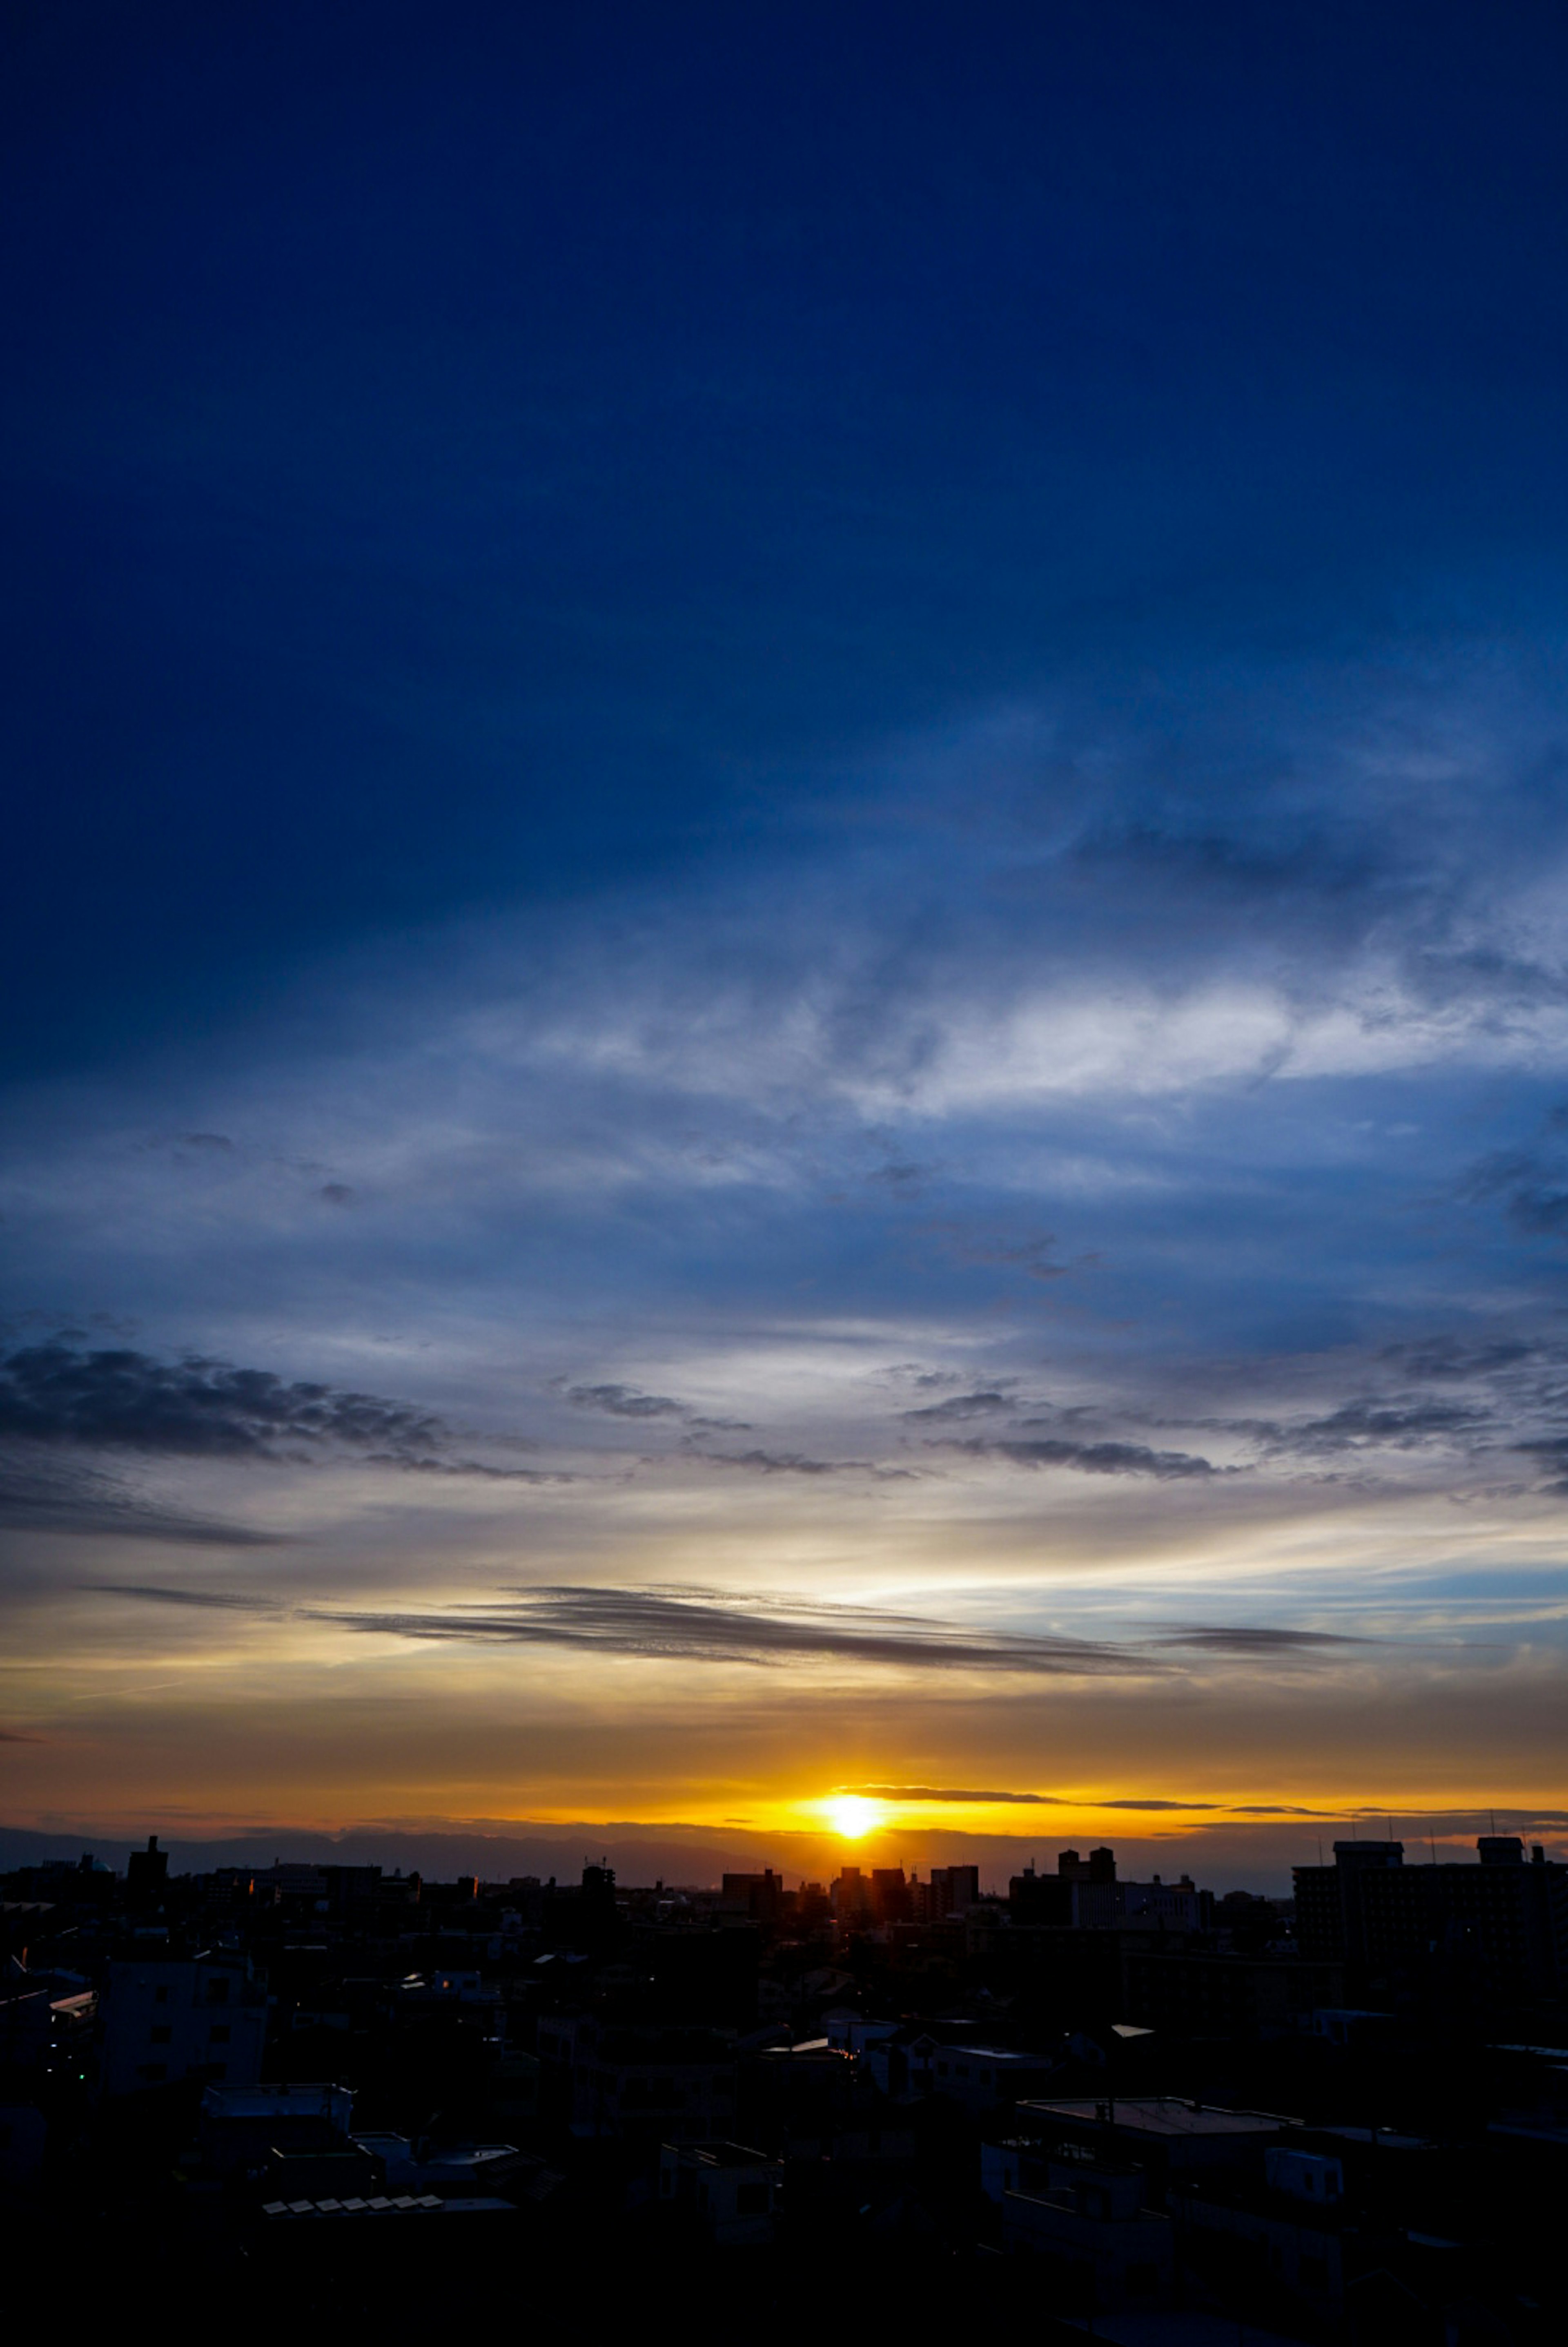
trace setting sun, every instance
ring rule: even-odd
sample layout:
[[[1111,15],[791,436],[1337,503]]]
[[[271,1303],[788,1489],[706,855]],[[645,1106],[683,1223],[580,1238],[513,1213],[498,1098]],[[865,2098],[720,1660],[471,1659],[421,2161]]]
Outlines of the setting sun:
[[[857,1840],[881,1822],[885,1814],[881,1805],[864,1797],[847,1795],[833,1798],[822,1805],[834,1830],[845,1840]]]

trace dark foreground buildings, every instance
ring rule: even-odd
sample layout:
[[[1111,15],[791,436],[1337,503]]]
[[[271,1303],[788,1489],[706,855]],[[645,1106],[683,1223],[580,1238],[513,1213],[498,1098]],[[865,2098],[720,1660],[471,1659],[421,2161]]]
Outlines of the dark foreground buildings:
[[[625,1888],[603,1864],[571,1884],[468,1877],[443,1885],[370,1867],[287,1865],[180,1876],[153,1842],[118,1877],[92,1858],[5,1877],[0,2030],[0,2199],[6,2220],[2,2304],[46,2304],[66,2332],[175,2311],[230,2339],[371,2323],[383,2335],[560,2320],[591,2334],[681,2324],[699,2336],[935,2326],[1197,2347],[1292,2340],[1440,2347],[1568,2338],[1560,2228],[1568,2184],[1568,1870],[1492,1835],[1463,1864],[1409,1864],[1397,1842],[1337,1844],[1334,1864],[1298,1870],[1294,1901],[1120,1878],[1112,1851],[1072,1852],[989,1893],[973,1869],[844,1869],[833,1883],[790,1885],[770,1869],[707,1888]]]
[[[1358,1990],[1395,1996],[1423,1993],[1474,2004],[1480,2013],[1501,2003],[1526,2004],[1553,1996],[1563,1985],[1568,1941],[1568,1868],[1547,1862],[1543,1846],[1534,1846],[1526,1863],[1523,1843],[1515,1837],[1490,1835],[1478,1841],[1479,1865],[1430,1862],[1407,1865],[1401,1842],[1336,1842],[1334,1865],[1294,1870],[1298,1939],[1303,1954],[1346,1965]]]

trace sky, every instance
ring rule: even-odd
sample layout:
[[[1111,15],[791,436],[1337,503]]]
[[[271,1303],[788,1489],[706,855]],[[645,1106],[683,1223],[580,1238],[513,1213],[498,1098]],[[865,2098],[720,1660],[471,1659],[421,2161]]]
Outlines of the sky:
[[[3,971],[0,1119],[0,1823],[60,1832],[665,1830],[814,1870],[851,1849],[833,1802],[858,1794],[878,1858],[1105,1840],[1228,1881],[1272,1879],[1352,1829],[1463,1848],[1489,1819],[1568,1850],[1568,26],[1554,6],[614,6],[50,5],[8,12],[0,86]]]

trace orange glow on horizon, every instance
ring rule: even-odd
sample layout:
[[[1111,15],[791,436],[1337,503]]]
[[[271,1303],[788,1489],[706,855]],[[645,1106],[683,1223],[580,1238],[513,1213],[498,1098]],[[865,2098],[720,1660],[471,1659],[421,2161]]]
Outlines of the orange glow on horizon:
[[[881,1804],[862,1796],[840,1795],[829,1799],[822,1806],[835,1833],[844,1840],[855,1841],[885,1822],[885,1811]]]

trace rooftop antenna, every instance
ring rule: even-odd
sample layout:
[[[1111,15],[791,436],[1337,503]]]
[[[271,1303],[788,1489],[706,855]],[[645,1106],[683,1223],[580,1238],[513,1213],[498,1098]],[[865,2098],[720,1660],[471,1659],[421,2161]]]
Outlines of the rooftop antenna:
[[[1489,1813],[1492,1837],[1496,1838],[1495,1809],[1491,1809]]]

